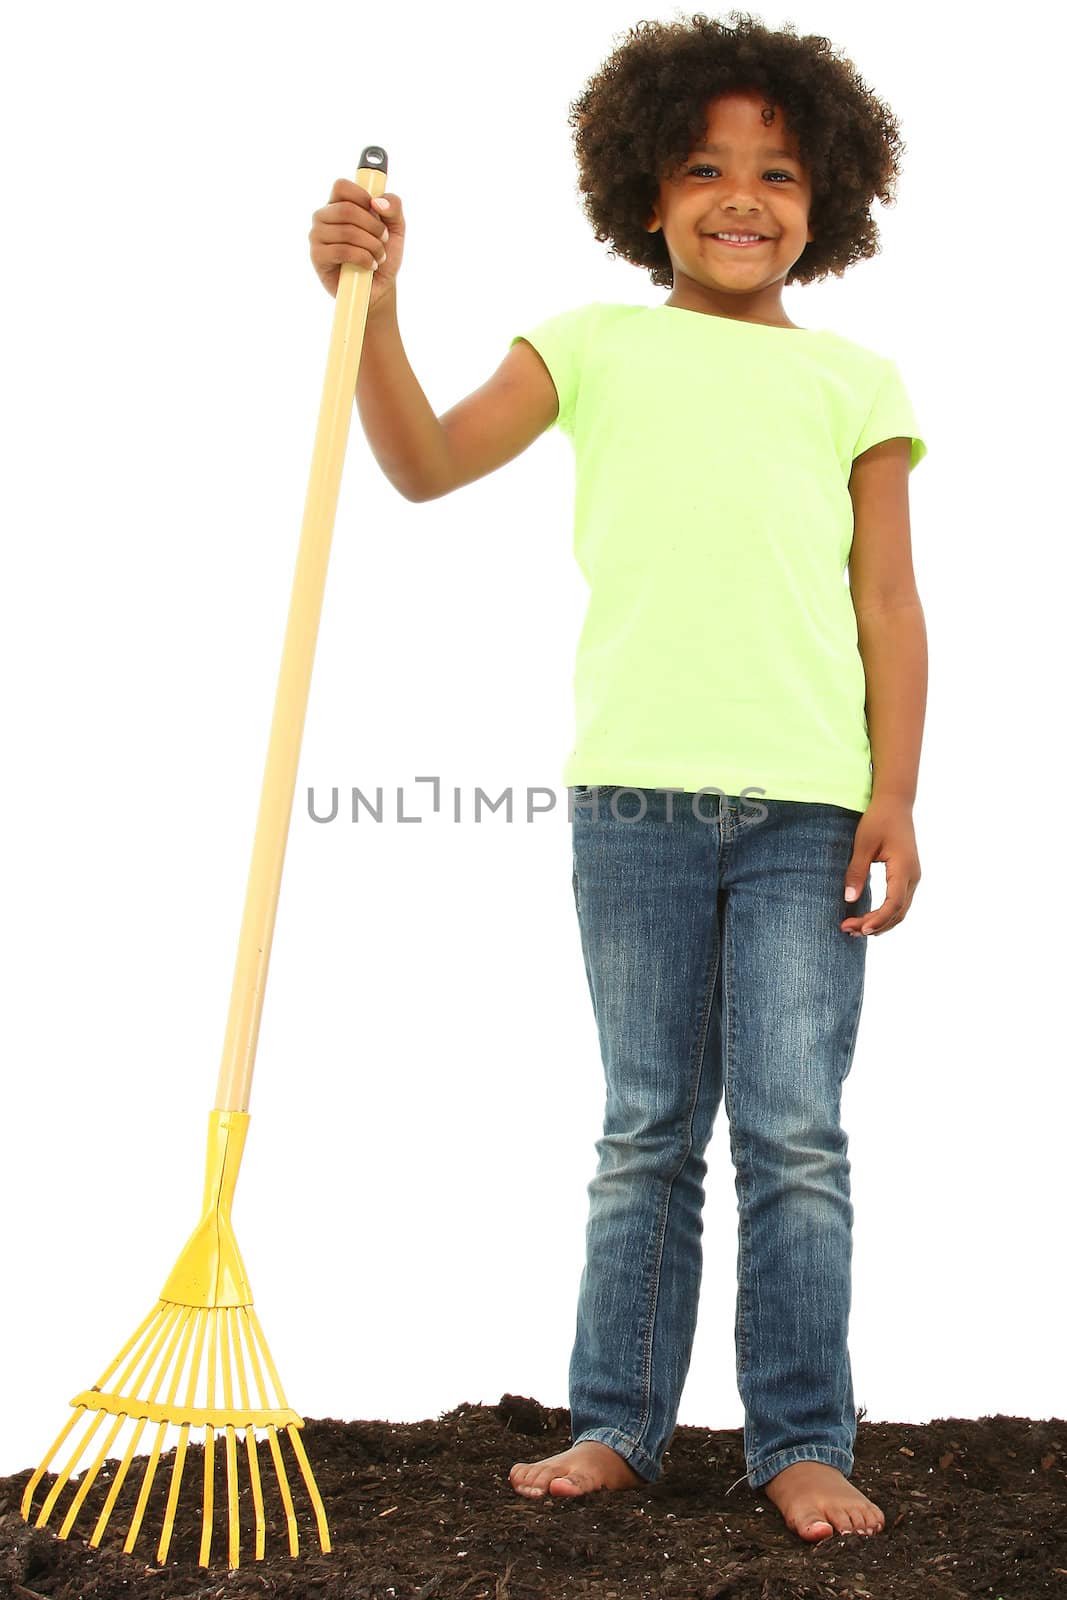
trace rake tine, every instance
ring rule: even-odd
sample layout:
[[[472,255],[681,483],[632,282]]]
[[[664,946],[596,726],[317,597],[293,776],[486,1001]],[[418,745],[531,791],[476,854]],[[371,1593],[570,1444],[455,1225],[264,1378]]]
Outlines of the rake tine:
[[[107,1381],[118,1368],[128,1353],[130,1358],[116,1385],[115,1393],[121,1395],[131,1381],[133,1373],[138,1371],[132,1385],[136,1389],[144,1380],[166,1339],[170,1326],[181,1308],[160,1301],[142,1326],[143,1336],[137,1346],[132,1339],[120,1355],[105,1372],[94,1386],[95,1391],[102,1391]]]
[[[155,1400],[164,1379],[178,1341],[183,1309],[180,1305],[167,1305],[160,1319],[159,1332],[133,1383],[133,1393],[139,1396],[152,1370],[157,1368],[150,1390],[150,1399]],[[122,1396],[121,1385],[118,1393]]]
[[[158,1303],[139,1326],[103,1374],[95,1387],[99,1390],[129,1355],[130,1359],[120,1381],[120,1387],[127,1381],[153,1340],[154,1328],[160,1309]],[[36,1526],[43,1527],[47,1522],[74,1469],[94,1437],[106,1414],[99,1411],[71,1455],[45,1500],[36,1520]],[[24,1497],[25,1515],[28,1521],[29,1505],[32,1495],[52,1458],[73,1428],[86,1415],[86,1407],[79,1406],[31,1481]]]
[[[321,1547],[324,1553],[330,1553],[331,1543],[325,1511],[298,1429],[290,1423],[287,1430],[297,1457],[303,1479],[311,1501],[317,1523]]]
[[[311,1498],[323,1551],[329,1551],[330,1539],[324,1511],[307,1458],[295,1427],[290,1425],[287,1431],[294,1448],[303,1480]],[[253,1306],[248,1306],[248,1317],[261,1349],[274,1388],[277,1404],[284,1408],[288,1405],[280,1379],[261,1325]],[[291,1507],[291,1499],[288,1495],[288,1482],[286,1481],[285,1503]],[[291,1535],[291,1540],[296,1537],[294,1516]],[[279,1450],[275,1464],[282,1458]]]
[[[239,1541],[239,1510],[236,1442],[235,1429],[230,1425],[226,1425],[226,1447],[229,1537],[229,1565],[232,1570],[239,1565],[240,1550]]]
[[[123,1549],[126,1554],[131,1554],[140,1529],[157,1468],[162,1445],[166,1433],[167,1423],[160,1421],[131,1524]],[[163,1365],[163,1374],[169,1369],[174,1358],[174,1351],[180,1336],[181,1348],[174,1366],[167,1392],[166,1401],[168,1407],[173,1404],[184,1366],[193,1326],[191,1307],[183,1308],[184,1314],[175,1325],[172,1340]]]
[[[74,1498],[58,1533],[59,1538],[64,1539],[68,1537],[78,1513],[94,1482],[125,1420],[121,1414],[115,1420],[90,1468],[83,1476],[82,1482]],[[98,1413],[102,1419],[104,1413]]]
[[[247,1308],[247,1316],[263,1355],[275,1392],[277,1405],[283,1408],[287,1407],[288,1403],[281,1385],[279,1377],[264,1334],[253,1306],[250,1304]],[[268,1404],[264,1390],[264,1404]]]
[[[267,1430],[269,1443],[286,1517],[291,1555],[295,1558],[299,1552],[298,1531],[290,1489],[275,1427],[271,1426]]]
[[[162,1310],[161,1303],[157,1302],[114,1359],[101,1375],[95,1387],[102,1390],[107,1382],[138,1343]],[[130,1367],[124,1377],[128,1377],[129,1371],[136,1363],[140,1352],[136,1352],[130,1363]],[[150,1333],[143,1343],[149,1343]]]
[[[255,1559],[263,1560],[265,1552],[265,1517],[254,1427],[248,1426],[245,1431],[247,1454],[255,1515]]]
[[[157,1562],[162,1566],[166,1561],[172,1535],[180,1486],[182,1479],[189,1436],[190,1423],[186,1422],[181,1425],[157,1556]],[[196,1335],[186,1394],[186,1405],[191,1408],[195,1398],[207,1322],[201,1314],[195,1316]]]
[[[263,1560],[265,1549],[265,1520],[254,1425],[247,1425],[245,1431],[248,1464],[255,1515],[255,1559]],[[248,1386],[244,1360],[240,1318],[236,1308],[231,1308],[232,1325],[231,1339],[238,1379],[238,1388],[242,1410],[247,1412],[249,1408]]]
[[[146,1424],[146,1419],[142,1418],[138,1421],[93,1532],[88,1542],[91,1547],[97,1548],[131,1464],[136,1447]]]
[[[229,1567],[234,1570],[239,1564],[239,1524],[236,1440],[234,1427],[228,1422],[225,1429],[226,1450],[229,1547]],[[224,1407],[227,1414],[232,1416],[233,1408],[232,1381],[230,1359],[229,1319],[227,1311],[224,1307],[221,1312],[220,1324],[222,1373]]]
[[[131,1554],[139,1533],[149,1495],[157,1469],[163,1441],[167,1427],[167,1423],[159,1423],[138,1497],[134,1514],[123,1548],[125,1554]]]
[[[157,1565],[165,1565],[172,1536],[178,1498],[183,1472],[189,1436],[189,1423],[183,1423],[180,1428],[171,1480],[157,1555]]]
[[[204,1509],[199,1564],[206,1567],[209,1563],[214,1509],[214,1429],[210,1421],[205,1428],[204,1465]],[[217,1310],[213,1308],[208,1311],[209,1324],[208,1361],[206,1380],[206,1405],[209,1410],[214,1410],[217,1355]]]
[[[31,1477],[25,1489],[20,1509],[23,1520],[28,1522],[34,1494],[46,1471],[49,1464],[85,1413],[85,1406],[79,1406],[68,1419],[41,1463]]]
[[[251,1333],[257,1334],[263,1347],[263,1352],[275,1382],[278,1404],[284,1407],[286,1403],[281,1391],[257,1318],[251,1305],[242,1309],[245,1326],[249,1332],[248,1341],[249,1354],[262,1407],[270,1407],[270,1401],[264,1381],[255,1339]],[[299,1548],[298,1532],[291,1494],[275,1427],[270,1426],[267,1431],[268,1440],[286,1516],[291,1556],[296,1558]]]
[[[43,1504],[36,1520],[36,1527],[43,1527],[47,1521],[73,1470],[104,1419],[104,1413],[99,1411],[81,1441],[75,1448],[62,1471],[57,1477]]]
[[[176,1305],[167,1305],[158,1336],[151,1348],[133,1386],[136,1392],[141,1389],[148,1374],[156,1364],[165,1343],[167,1348],[148,1393],[149,1402],[154,1403],[169,1368],[180,1334],[184,1308]],[[137,1421],[133,1434],[89,1542],[93,1549],[98,1546],[129,1468],[148,1419],[142,1416]],[[158,1438],[151,1470],[153,1475],[160,1442]],[[123,1398],[120,1384],[119,1399]]]
[[[204,1505],[201,1543],[198,1560],[200,1565],[205,1567],[209,1565],[214,1507],[214,1431],[209,1423],[205,1429],[204,1459]]]

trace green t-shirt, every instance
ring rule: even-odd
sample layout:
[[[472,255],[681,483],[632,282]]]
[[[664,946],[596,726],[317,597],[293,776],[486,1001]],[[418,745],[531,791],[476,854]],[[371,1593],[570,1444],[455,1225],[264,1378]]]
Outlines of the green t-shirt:
[[[871,756],[865,710],[865,678],[846,569],[855,521],[848,484],[853,458],[880,440],[912,437],[911,468],[927,453],[899,372],[893,361],[828,330],[781,329],[673,307],[594,302],[552,316],[523,335],[545,361],[560,398],[555,425],[572,440],[575,460],[574,555],[591,591],[573,673],[577,740],[563,767],[564,785],[628,785],[693,791],[707,785],[731,794],[831,803],[863,811],[871,797]]]

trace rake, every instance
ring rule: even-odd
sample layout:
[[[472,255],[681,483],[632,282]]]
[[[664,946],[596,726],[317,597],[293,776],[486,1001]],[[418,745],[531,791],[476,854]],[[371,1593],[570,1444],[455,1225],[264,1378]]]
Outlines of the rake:
[[[155,1432],[123,1550],[132,1553],[144,1519],[168,1428],[178,1431],[157,1554],[158,1565],[167,1561],[191,1435],[204,1431],[202,1532],[198,1564],[210,1566],[215,1508],[215,1448],[224,1449],[229,1568],[240,1564],[241,1458],[253,1509],[255,1559],[265,1556],[266,1522],[260,1434],[265,1434],[293,1557],[300,1553],[297,1518],[282,1446],[287,1439],[309,1497],[323,1553],[331,1548],[325,1509],[300,1434],[304,1420],[289,1407],[260,1324],[231,1221],[231,1206],[249,1123],[247,1109],[335,516],[370,296],[372,269],[344,262],[341,271],[248,880],[215,1106],[209,1116],[203,1214],[162,1288],[159,1300],[95,1384],[72,1399],[73,1413],[26,1486],[20,1513],[29,1522],[35,1494],[51,1464],[73,1435],[76,1440],[35,1516],[39,1528],[60,1517],[58,1537],[68,1538],[123,1428],[132,1430],[87,1543],[98,1547],[146,1428]],[[364,148],[355,180],[374,197],[383,193],[387,172],[386,151],[374,145]],[[97,1449],[78,1480],[75,1473],[93,1444]],[[67,1488],[74,1490],[68,1506],[60,1509]]]

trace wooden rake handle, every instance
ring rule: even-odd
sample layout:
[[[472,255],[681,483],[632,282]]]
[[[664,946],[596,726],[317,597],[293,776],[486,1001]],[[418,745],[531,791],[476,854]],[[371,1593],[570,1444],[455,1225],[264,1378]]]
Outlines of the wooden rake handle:
[[[258,814],[215,1104],[217,1111],[247,1111],[278,900],[334,523],[368,310],[373,269],[348,262],[341,265],[331,337]],[[387,173],[387,152],[374,144],[363,149],[355,181],[375,197],[383,194]]]

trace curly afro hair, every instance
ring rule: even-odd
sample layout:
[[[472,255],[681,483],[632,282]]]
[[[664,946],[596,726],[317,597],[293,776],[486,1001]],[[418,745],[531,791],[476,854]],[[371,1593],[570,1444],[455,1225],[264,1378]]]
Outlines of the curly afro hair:
[[[786,285],[840,276],[851,263],[879,254],[878,229],[869,211],[873,197],[892,205],[903,146],[896,117],[864,84],[852,61],[836,53],[828,38],[797,34],[791,23],[772,31],[749,13],[730,11],[736,28],[698,13],[683,22],[638,22],[569,107],[584,210],[598,241],[611,241],[610,254],[648,269],[654,285],[672,286],[673,270],[662,230],[645,231],[662,180],[675,173],[704,132],[707,103],[725,93],[753,90],[781,108],[811,179],[810,228],[815,234],[783,280]]]

